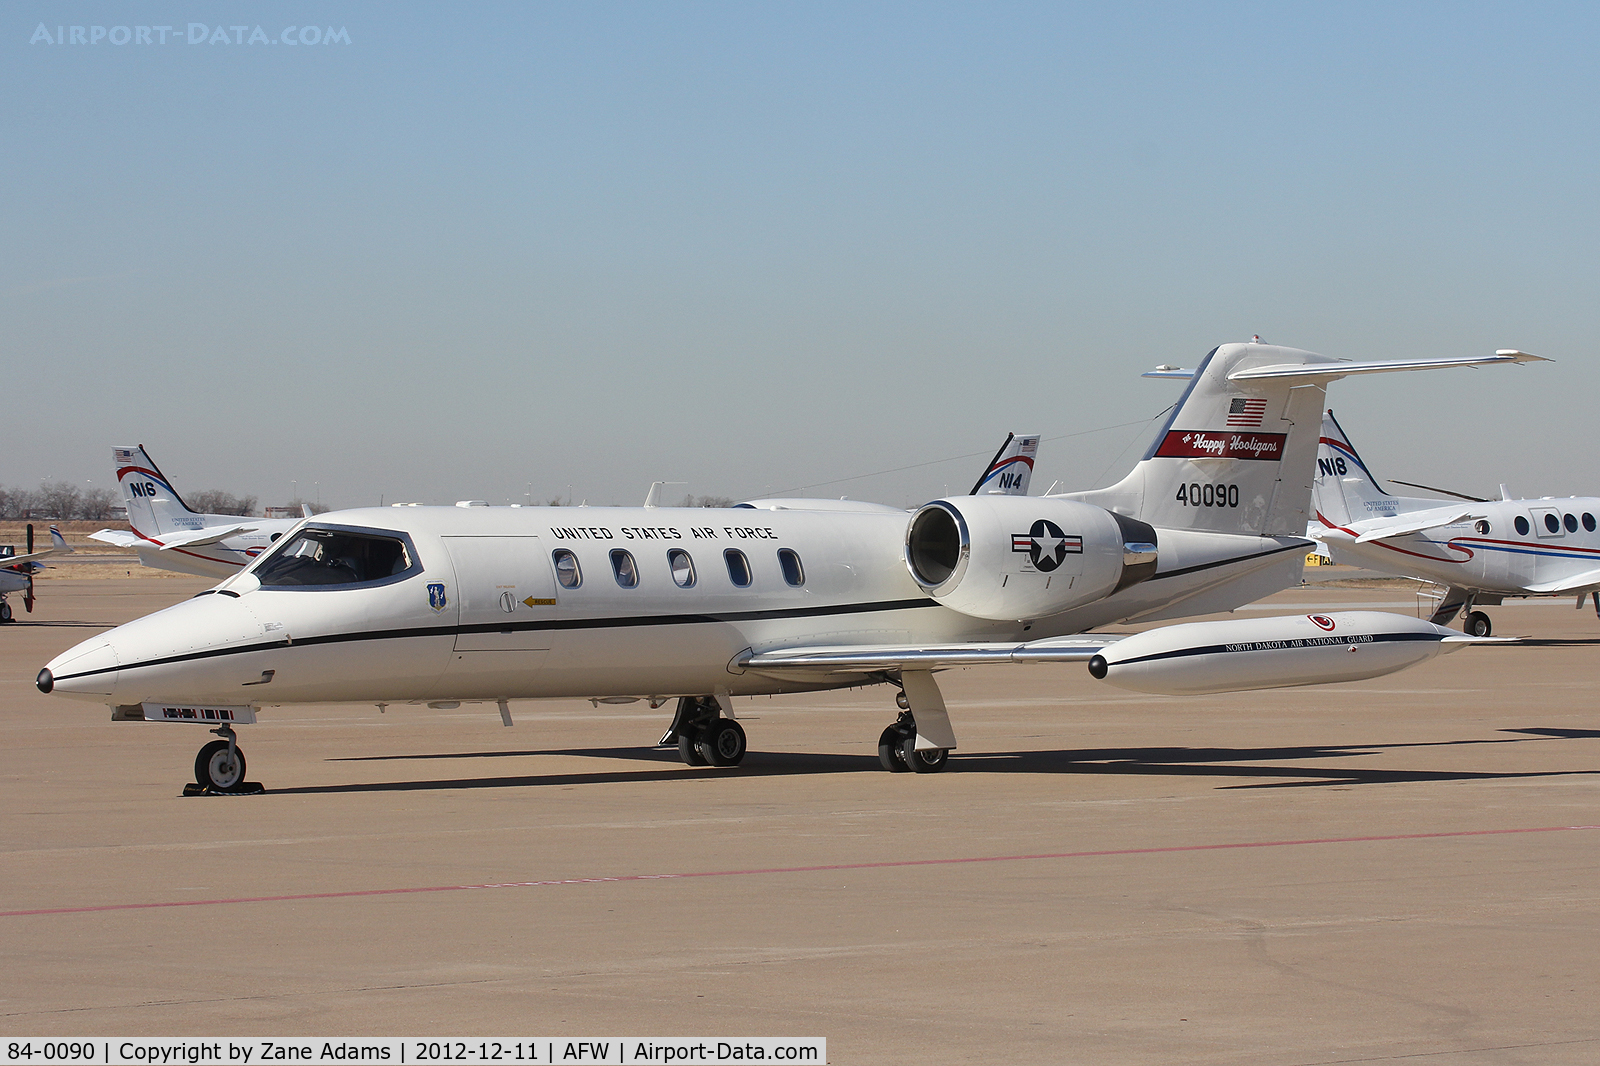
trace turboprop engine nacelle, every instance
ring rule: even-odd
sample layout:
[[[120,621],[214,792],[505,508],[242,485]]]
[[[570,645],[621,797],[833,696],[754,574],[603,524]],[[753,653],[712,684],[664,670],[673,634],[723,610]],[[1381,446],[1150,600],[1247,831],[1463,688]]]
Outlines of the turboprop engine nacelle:
[[[1151,630],[1121,640],[1089,660],[1090,675],[1123,688],[1165,695],[1191,695],[1361,680],[1389,674],[1471,643],[1472,639],[1424,620],[1383,612],[1353,611],[1279,617],[1188,623]]]
[[[936,500],[914,512],[906,532],[905,559],[913,579],[940,604],[970,616],[993,620],[1028,620],[1047,617],[1102,598],[1153,575],[1157,565],[1157,536],[1151,525],[1078,501],[1030,497],[970,496]]]

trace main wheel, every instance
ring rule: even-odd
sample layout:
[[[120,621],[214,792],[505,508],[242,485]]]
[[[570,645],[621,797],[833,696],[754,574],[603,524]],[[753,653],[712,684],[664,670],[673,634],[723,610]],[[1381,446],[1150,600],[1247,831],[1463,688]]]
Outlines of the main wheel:
[[[878,757],[883,768],[893,773],[906,772],[910,769],[906,764],[901,745],[906,736],[897,725],[892,725],[883,730],[878,743]]]
[[[246,763],[242,751],[236,746],[230,756],[228,742],[218,739],[203,746],[196,757],[195,768],[196,781],[200,786],[226,790],[237,786],[244,780]]]
[[[724,767],[737,765],[743,758],[746,752],[746,739],[744,731],[737,721],[719,717],[707,726],[695,746],[699,754],[710,765]]]
[[[13,617],[13,612],[9,603],[0,603],[0,623],[6,623],[11,621]]]
[[[916,737],[914,733],[904,738],[901,745],[901,755],[908,767],[919,773],[934,773],[944,770],[948,761],[948,749],[916,749]]]
[[[1472,611],[1465,620],[1464,629],[1467,635],[1478,637],[1487,637],[1491,635],[1492,629],[1491,619],[1483,612],[1479,611]]]
[[[706,766],[706,761],[699,753],[694,731],[679,732],[677,743],[681,761],[690,766]]]

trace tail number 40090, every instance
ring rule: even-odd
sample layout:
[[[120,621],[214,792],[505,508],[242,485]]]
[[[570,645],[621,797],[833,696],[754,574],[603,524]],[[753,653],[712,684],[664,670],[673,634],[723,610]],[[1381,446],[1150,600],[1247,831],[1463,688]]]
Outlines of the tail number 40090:
[[[1239,507],[1239,489],[1238,485],[1189,483],[1179,485],[1176,497],[1177,502],[1199,507]]]

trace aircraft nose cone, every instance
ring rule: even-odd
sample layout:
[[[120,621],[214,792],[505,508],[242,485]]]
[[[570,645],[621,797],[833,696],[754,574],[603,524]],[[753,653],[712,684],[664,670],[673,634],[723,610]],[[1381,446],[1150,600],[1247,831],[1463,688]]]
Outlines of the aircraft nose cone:
[[[42,692],[99,700],[112,694],[118,676],[119,660],[114,646],[103,635],[86,641],[70,649],[47,664],[38,676],[36,683]]]

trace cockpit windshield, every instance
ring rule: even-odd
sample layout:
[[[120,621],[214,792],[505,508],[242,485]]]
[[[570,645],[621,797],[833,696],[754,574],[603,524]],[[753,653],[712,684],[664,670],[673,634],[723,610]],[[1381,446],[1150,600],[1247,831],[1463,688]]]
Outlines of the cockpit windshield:
[[[252,572],[264,587],[333,586],[375,582],[405,574],[416,565],[406,543],[400,538],[335,529],[307,527],[280,545]]]

